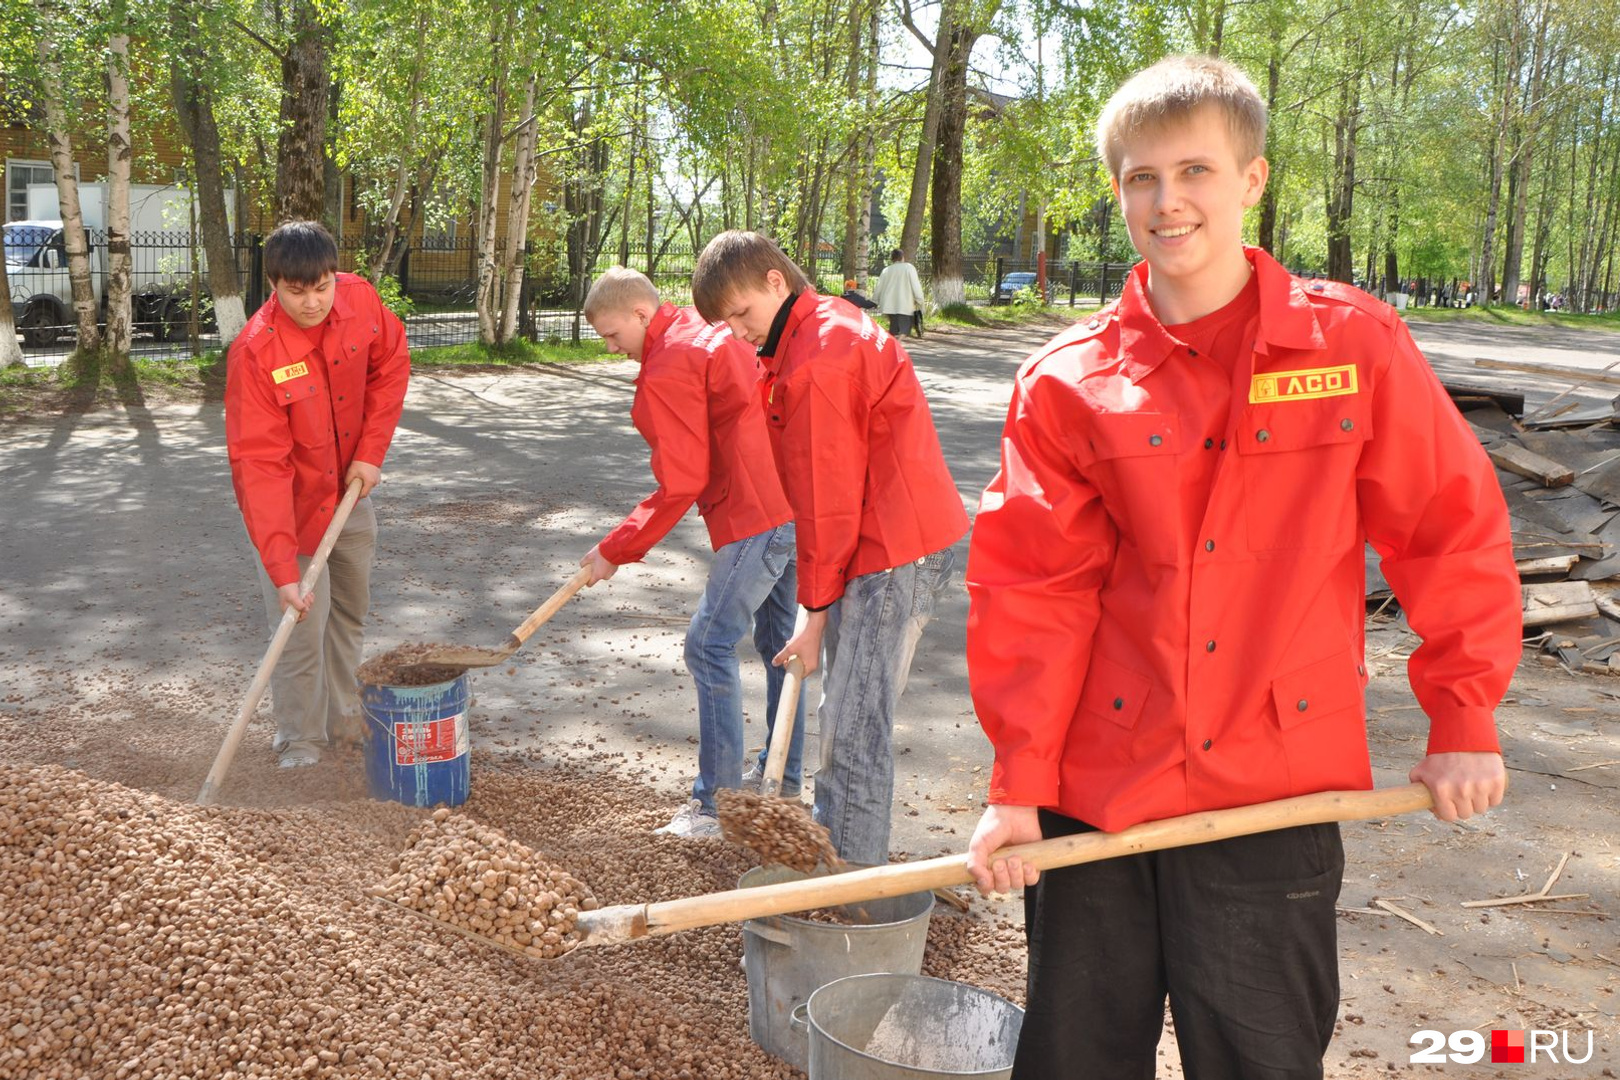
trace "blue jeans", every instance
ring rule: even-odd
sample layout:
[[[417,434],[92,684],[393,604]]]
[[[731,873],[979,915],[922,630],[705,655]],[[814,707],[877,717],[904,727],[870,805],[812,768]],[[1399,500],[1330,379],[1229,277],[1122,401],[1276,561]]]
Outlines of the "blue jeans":
[[[829,830],[832,845],[846,861],[859,864],[887,863],[893,783],[892,730],[897,703],[905,687],[916,645],[954,568],[955,552],[947,549],[890,570],[863,575],[848,582],[843,596],[830,610],[824,637],[823,696],[818,712],[822,759],[816,776],[814,818]]]
[[[704,592],[685,639],[685,662],[697,685],[699,724],[699,772],[691,793],[709,815],[715,813],[715,791],[740,786],[743,768],[744,718],[737,646],[752,626],[755,646],[767,666],[766,731],[772,729],[784,677],[783,669],[770,666],[770,661],[792,636],[797,610],[794,524],[790,523],[726,545],[715,553]],[[783,783],[800,783],[804,732],[804,699],[800,696]]]

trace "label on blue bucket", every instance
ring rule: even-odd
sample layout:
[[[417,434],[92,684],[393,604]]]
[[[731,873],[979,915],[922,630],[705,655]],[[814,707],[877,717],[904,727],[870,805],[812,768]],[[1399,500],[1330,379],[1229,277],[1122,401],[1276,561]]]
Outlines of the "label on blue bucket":
[[[425,722],[395,722],[394,727],[395,765],[400,766],[447,761],[468,753],[470,749],[470,736],[465,712],[444,718]]]

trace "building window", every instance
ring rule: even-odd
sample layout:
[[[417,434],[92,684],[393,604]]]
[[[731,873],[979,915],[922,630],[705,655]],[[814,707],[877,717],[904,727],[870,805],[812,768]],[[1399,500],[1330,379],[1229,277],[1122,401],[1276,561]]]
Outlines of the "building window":
[[[27,220],[28,214],[27,188],[31,184],[54,183],[54,173],[49,162],[9,159],[6,163],[6,184],[7,196],[5,221]]]

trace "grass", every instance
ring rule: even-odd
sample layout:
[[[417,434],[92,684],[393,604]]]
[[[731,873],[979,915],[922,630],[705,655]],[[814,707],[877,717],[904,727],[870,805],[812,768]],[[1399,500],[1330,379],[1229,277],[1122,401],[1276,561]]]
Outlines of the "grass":
[[[1068,320],[1078,318],[1096,309],[1094,305],[1081,305],[1071,308],[1065,304],[1040,307],[1013,305],[984,306],[964,304],[943,306],[925,321],[925,327],[931,323],[973,327],[1012,327],[1030,324],[1049,323],[1055,319]]]
[[[536,343],[519,338],[502,346],[488,347],[476,342],[456,345],[412,349],[412,365],[429,366],[521,366],[531,364],[573,364],[601,362],[620,358],[608,352],[599,340],[586,340],[576,344],[564,341],[548,340]]]
[[[1561,312],[1540,312],[1528,311],[1515,306],[1475,306],[1468,308],[1409,307],[1403,313],[1408,321],[1430,323],[1445,323],[1468,322],[1493,326],[1550,327],[1620,331],[1620,311],[1596,315]]]
[[[89,410],[119,404],[131,408],[157,401],[197,400],[218,402],[223,399],[225,367],[223,350],[213,349],[198,357],[163,359],[134,358],[125,372],[110,371],[105,354],[72,357],[53,368],[12,367],[0,369],[0,419]],[[550,341],[536,343],[520,340],[493,349],[474,343],[411,350],[413,365],[427,368],[507,366],[592,363],[614,359],[597,340],[573,343]]]

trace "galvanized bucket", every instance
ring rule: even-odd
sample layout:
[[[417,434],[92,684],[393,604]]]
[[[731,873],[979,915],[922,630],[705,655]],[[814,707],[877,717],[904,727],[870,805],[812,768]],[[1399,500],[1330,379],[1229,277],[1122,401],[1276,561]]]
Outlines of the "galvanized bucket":
[[[795,1012],[794,1024],[808,1028],[809,1080],[935,1080],[946,1077],[967,1077],[1006,1080],[1010,1077],[1024,1011],[997,995],[964,984],[915,975],[873,974],[841,979],[821,987]]]
[[[761,1048],[802,1070],[808,1066],[809,1051],[804,1031],[793,1028],[792,1013],[822,985],[847,976],[878,972],[920,972],[933,900],[930,892],[921,892],[830,909],[850,920],[849,925],[819,922],[792,916],[774,916],[743,923],[744,962],[749,989],[749,1032]],[[811,876],[778,865],[752,869],[741,876],[739,887],[746,888],[802,879]]]

